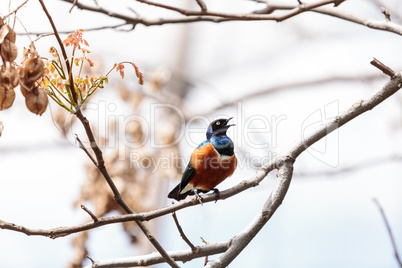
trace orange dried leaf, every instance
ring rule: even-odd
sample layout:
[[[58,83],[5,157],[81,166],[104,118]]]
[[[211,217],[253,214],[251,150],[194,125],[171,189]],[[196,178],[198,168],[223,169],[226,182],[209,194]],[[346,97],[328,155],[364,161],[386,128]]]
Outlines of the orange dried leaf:
[[[143,85],[144,83],[144,77],[142,72],[140,72],[138,67],[134,62],[133,64],[135,71],[136,75],[138,78],[138,80],[139,84]]]
[[[124,78],[124,70],[125,66],[123,64],[119,63],[118,65],[117,63],[116,71],[120,72],[121,77]]]

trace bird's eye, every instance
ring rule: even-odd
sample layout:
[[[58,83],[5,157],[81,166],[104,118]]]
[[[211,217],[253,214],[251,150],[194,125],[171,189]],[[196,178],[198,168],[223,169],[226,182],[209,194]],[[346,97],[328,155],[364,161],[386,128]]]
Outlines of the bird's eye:
[[[220,125],[220,124],[219,120],[217,123],[216,121],[216,125]]]

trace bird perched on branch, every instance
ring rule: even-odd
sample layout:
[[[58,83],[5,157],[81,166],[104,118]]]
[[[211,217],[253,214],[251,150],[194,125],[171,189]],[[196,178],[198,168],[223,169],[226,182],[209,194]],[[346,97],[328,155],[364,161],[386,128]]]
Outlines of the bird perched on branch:
[[[201,143],[194,151],[191,156],[191,158],[182,176],[181,182],[168,194],[168,198],[172,198],[179,201],[185,198],[189,195],[195,195],[198,200],[202,203],[198,193],[206,193],[212,190],[217,194],[216,200],[220,199],[220,192],[215,187],[228,177],[232,175],[236,168],[237,164],[237,160],[234,151],[234,142],[228,137],[226,133],[229,127],[234,126],[234,124],[231,125],[227,123],[233,118],[228,119],[219,119],[211,122],[207,130],[206,135],[207,140]]]

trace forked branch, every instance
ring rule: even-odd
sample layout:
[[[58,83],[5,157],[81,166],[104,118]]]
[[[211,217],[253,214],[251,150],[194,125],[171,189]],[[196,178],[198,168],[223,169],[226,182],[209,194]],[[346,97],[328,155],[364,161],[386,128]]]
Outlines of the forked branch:
[[[297,143],[292,147],[283,156],[279,156],[260,168],[254,176],[227,190],[221,191],[220,199],[225,199],[237,194],[251,187],[255,187],[274,169],[278,169],[278,176],[273,191],[265,203],[257,217],[253,220],[245,230],[238,235],[219,245],[225,245],[226,249],[219,247],[219,250],[192,252],[183,250],[178,252],[167,254],[179,261],[184,255],[186,261],[195,258],[225,252],[215,261],[208,264],[209,267],[223,267],[231,262],[238,253],[243,250],[251,240],[272,216],[283,200],[291,181],[293,168],[293,163],[301,153],[316,142],[355,118],[363,113],[371,110],[396,92],[402,87],[402,80],[401,73],[395,73],[387,84],[367,99],[358,101],[347,110],[335,118],[330,120],[322,125],[311,134],[305,137],[305,139]],[[61,227],[48,230],[36,229],[31,229],[11,223],[0,221],[0,228],[11,230],[31,235],[47,236],[53,238],[64,236],[110,224],[120,222],[133,221],[140,222],[150,220],[190,206],[198,205],[195,199],[188,199],[174,204],[170,206],[149,212],[98,218],[98,221],[70,227]],[[132,265],[137,265],[140,258],[144,264],[152,260],[152,264],[166,261],[167,260],[157,253],[134,258]],[[203,196],[203,203],[215,201],[216,195],[212,193]],[[97,267],[112,267],[108,261],[96,261]],[[212,249],[216,243],[198,248]],[[176,259],[177,255],[181,257]]]

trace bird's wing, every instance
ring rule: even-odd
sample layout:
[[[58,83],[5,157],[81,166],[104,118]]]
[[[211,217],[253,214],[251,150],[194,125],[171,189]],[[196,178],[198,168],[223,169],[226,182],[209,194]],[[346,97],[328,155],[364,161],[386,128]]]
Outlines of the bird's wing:
[[[184,171],[180,184],[180,192],[187,186],[196,173],[196,171],[195,169],[191,167],[191,159],[189,163],[187,166]]]

